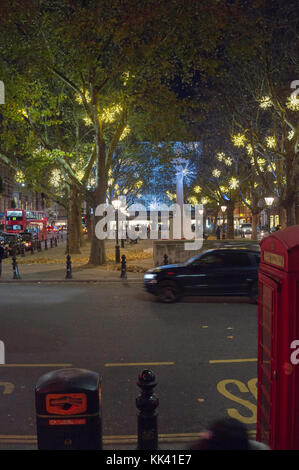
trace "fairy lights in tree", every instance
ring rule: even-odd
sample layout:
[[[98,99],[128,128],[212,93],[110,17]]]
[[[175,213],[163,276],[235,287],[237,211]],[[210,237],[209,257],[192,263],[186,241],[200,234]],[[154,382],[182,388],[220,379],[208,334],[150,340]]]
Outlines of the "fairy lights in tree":
[[[175,200],[176,198],[176,194],[172,193],[168,190],[166,190],[166,194],[169,199],[171,200]]]
[[[231,157],[227,157],[224,159],[224,163],[228,166],[231,166],[233,162],[232,158]]]
[[[81,181],[84,177],[84,171],[82,170],[77,170],[76,175],[76,177],[79,178],[77,179]]]
[[[259,106],[264,109],[266,109],[272,106],[273,104],[271,98],[268,96],[263,96],[259,101],[260,105]]]
[[[231,177],[229,181],[229,185],[230,189],[237,189],[239,185],[239,180],[237,178],[233,177]]]
[[[212,174],[215,178],[219,178],[221,174],[221,171],[220,170],[215,168],[212,172]]]
[[[299,111],[299,100],[298,95],[295,95],[293,94],[289,97],[288,98],[286,104],[287,108],[293,111]]]
[[[225,153],[221,152],[217,153],[216,157],[220,162],[224,160],[225,156]]]
[[[239,134],[232,135],[231,139],[232,139],[233,144],[237,147],[243,147],[245,146],[246,138],[244,134],[238,133]]]
[[[24,173],[20,170],[18,170],[15,175],[15,181],[18,183],[23,184],[25,182],[25,178]]]
[[[291,129],[288,133],[288,137],[287,135],[288,140],[292,140],[295,134],[296,133],[292,130]]]
[[[51,174],[50,180],[50,184],[55,188],[57,188],[61,185],[62,179],[62,175],[59,169],[54,169]]]
[[[130,133],[131,131],[130,127],[127,125],[124,129],[120,137],[120,141],[124,140]]]
[[[139,189],[142,187],[143,183],[143,181],[142,180],[138,180],[135,184],[135,186],[138,190]]]
[[[90,117],[87,116],[83,118],[83,120],[87,126],[88,126],[92,125],[92,121]]]
[[[248,143],[246,146],[246,150],[248,154],[249,155],[253,155],[253,150],[252,145]]]
[[[102,120],[106,123],[110,123],[110,124],[114,122],[117,116],[118,115],[122,112],[122,108],[121,105],[115,105],[108,108],[103,108],[101,115]]]
[[[75,99],[79,104],[82,104],[83,102],[82,95],[84,96],[87,102],[90,102],[91,100],[90,94],[88,90],[85,91],[81,90],[81,94],[76,94]]]
[[[267,136],[269,137],[266,137],[265,142],[266,140],[266,144],[268,148],[275,148],[276,146],[276,142],[275,137],[271,136]]]
[[[194,187],[193,190],[196,194],[199,194],[202,190],[202,188],[198,185]]]

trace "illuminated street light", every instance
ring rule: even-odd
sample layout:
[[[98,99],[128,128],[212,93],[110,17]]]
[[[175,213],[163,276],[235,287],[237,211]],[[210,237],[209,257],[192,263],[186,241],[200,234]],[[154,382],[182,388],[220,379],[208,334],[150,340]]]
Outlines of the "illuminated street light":
[[[225,239],[225,212],[227,208],[227,206],[223,205],[221,206],[221,210],[223,214],[223,226],[222,235],[222,239]]]
[[[274,201],[274,197],[265,197],[264,199],[266,203],[267,207],[267,220],[268,230],[270,233],[270,209]]]

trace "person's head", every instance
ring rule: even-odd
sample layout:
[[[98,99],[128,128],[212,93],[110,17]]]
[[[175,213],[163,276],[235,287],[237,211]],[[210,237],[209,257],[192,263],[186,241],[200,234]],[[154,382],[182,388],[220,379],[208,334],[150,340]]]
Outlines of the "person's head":
[[[203,433],[203,438],[191,449],[198,450],[249,450],[249,442],[247,430],[244,424],[233,418],[224,418],[224,419],[217,421],[211,425],[206,433]]]

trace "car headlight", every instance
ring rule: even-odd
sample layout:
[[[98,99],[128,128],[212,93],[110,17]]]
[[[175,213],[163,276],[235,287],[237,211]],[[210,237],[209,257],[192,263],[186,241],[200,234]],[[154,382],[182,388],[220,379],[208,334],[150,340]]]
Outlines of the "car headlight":
[[[152,273],[148,273],[144,275],[144,279],[149,280],[155,279],[157,275],[157,274]]]

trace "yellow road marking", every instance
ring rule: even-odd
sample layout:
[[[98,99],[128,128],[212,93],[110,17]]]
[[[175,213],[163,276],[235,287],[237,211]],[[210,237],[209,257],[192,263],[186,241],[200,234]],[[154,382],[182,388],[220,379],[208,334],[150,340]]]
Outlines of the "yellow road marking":
[[[173,441],[182,442],[187,442],[199,439],[202,435],[199,433],[183,433],[181,434],[159,434],[158,436],[159,442],[175,442]],[[37,444],[37,436],[29,435],[17,436],[19,435],[0,435],[0,443],[17,444]],[[103,436],[103,444],[129,444],[137,441],[138,439],[137,435],[112,435],[110,436]]]
[[[149,363],[107,363],[106,362],[105,367],[113,367],[130,366],[154,366],[169,365],[173,365],[176,363],[174,362],[151,362]]]
[[[13,393],[14,389],[15,388],[13,383],[9,382],[0,382],[0,387],[3,387],[4,389],[3,394],[9,394]]]
[[[227,398],[245,407],[251,412],[251,416],[242,416],[236,408],[230,408],[226,410],[229,416],[247,424],[255,424],[257,420],[257,416],[256,412],[257,408],[256,404],[251,403],[250,401],[235,395],[226,389],[227,384],[235,384],[241,393],[252,393],[256,399],[256,387],[257,379],[255,378],[248,381],[248,387],[242,382],[238,380],[230,379],[220,381],[217,385],[217,391]]]
[[[0,364],[0,368],[19,367],[63,367],[69,367],[73,365],[69,363],[62,364],[64,363],[57,364],[53,363],[55,364],[47,363],[49,364],[15,364],[9,363],[7,364]]]
[[[214,360],[210,360],[209,362],[210,364],[223,363],[234,363],[251,362],[257,362],[257,358],[245,358],[243,359],[232,359]]]

